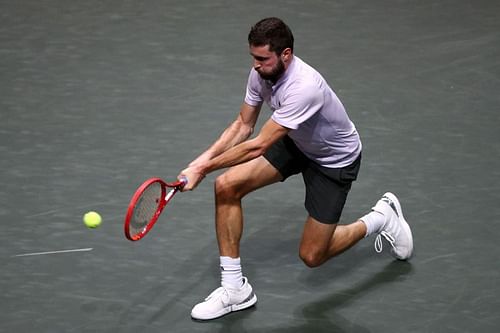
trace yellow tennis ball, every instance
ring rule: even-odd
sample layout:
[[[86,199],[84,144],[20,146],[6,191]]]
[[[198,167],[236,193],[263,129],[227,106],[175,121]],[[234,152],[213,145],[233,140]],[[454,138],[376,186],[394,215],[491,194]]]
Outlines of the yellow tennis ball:
[[[98,228],[102,221],[102,219],[101,217],[97,212],[91,211],[89,212],[88,212],[84,215],[83,220],[84,224],[89,228]]]

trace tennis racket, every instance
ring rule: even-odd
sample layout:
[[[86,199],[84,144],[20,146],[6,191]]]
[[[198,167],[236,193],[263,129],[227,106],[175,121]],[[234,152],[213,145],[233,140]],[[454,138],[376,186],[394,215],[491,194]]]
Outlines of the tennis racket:
[[[179,190],[187,183],[187,179],[181,179],[175,182],[167,183],[159,178],[150,178],[143,183],[136,191],[129,204],[124,225],[124,230],[126,238],[132,241],[136,241],[142,239],[153,227],[165,207]]]

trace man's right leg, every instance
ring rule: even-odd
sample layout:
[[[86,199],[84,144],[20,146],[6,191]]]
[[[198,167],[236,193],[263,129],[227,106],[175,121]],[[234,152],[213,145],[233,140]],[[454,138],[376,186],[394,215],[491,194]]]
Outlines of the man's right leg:
[[[263,156],[232,168],[218,177],[215,184],[216,224],[216,230],[220,255],[235,258],[239,257],[239,243],[241,238],[243,227],[243,218],[241,202],[242,198],[247,194],[257,189],[280,181],[283,177]]]
[[[194,319],[205,320],[214,319],[233,311],[243,310],[255,304],[257,299],[247,279],[242,276],[239,255],[239,247],[243,229],[243,217],[241,201],[245,195],[257,189],[282,180],[281,174],[262,156],[246,163],[232,167],[217,178],[215,186],[216,208],[216,230],[221,263],[221,286],[206,298],[204,302],[197,304],[192,310],[191,315]]]

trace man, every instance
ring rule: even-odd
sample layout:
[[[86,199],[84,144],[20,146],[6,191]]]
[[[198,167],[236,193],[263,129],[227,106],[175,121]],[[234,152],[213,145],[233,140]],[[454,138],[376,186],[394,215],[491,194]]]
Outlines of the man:
[[[300,244],[299,256],[308,267],[315,267],[348,249],[366,236],[377,233],[376,250],[381,251],[381,236],[385,237],[392,246],[391,252],[398,259],[405,260],[411,256],[413,247],[412,235],[409,227],[403,216],[398,199],[391,193],[386,193],[376,204],[371,212],[352,224],[338,225],[342,210],[352,183],[357,177],[360,165],[362,148],[358,133],[339,99],[318,72],[293,54],[293,35],[288,26],[278,18],[268,18],[260,21],[252,27],[248,37],[250,54],[253,58],[253,67],[249,75],[245,99],[237,119],[224,131],[216,142],[180,173],[179,177],[186,177],[188,182],[183,191],[194,189],[207,173],[224,168],[231,167],[215,180],[216,214],[216,231],[220,256],[221,286],[191,310],[193,319],[206,320],[217,318],[230,312],[244,309],[254,305],[257,298],[247,278],[242,275],[239,247],[243,226],[241,199],[248,193],[264,186],[283,181],[291,175],[302,173],[306,189],[305,207],[308,213]],[[260,111],[265,101],[273,113],[256,136],[250,139]]]

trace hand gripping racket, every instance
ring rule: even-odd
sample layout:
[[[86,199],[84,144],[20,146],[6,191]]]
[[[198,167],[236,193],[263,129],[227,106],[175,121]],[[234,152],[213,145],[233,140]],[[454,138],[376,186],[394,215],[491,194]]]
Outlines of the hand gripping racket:
[[[153,227],[165,207],[177,192],[187,183],[187,179],[181,179],[175,182],[167,183],[159,178],[151,178],[146,181],[138,188],[130,201],[125,219],[124,230],[126,238],[132,241],[137,241],[144,237]]]

